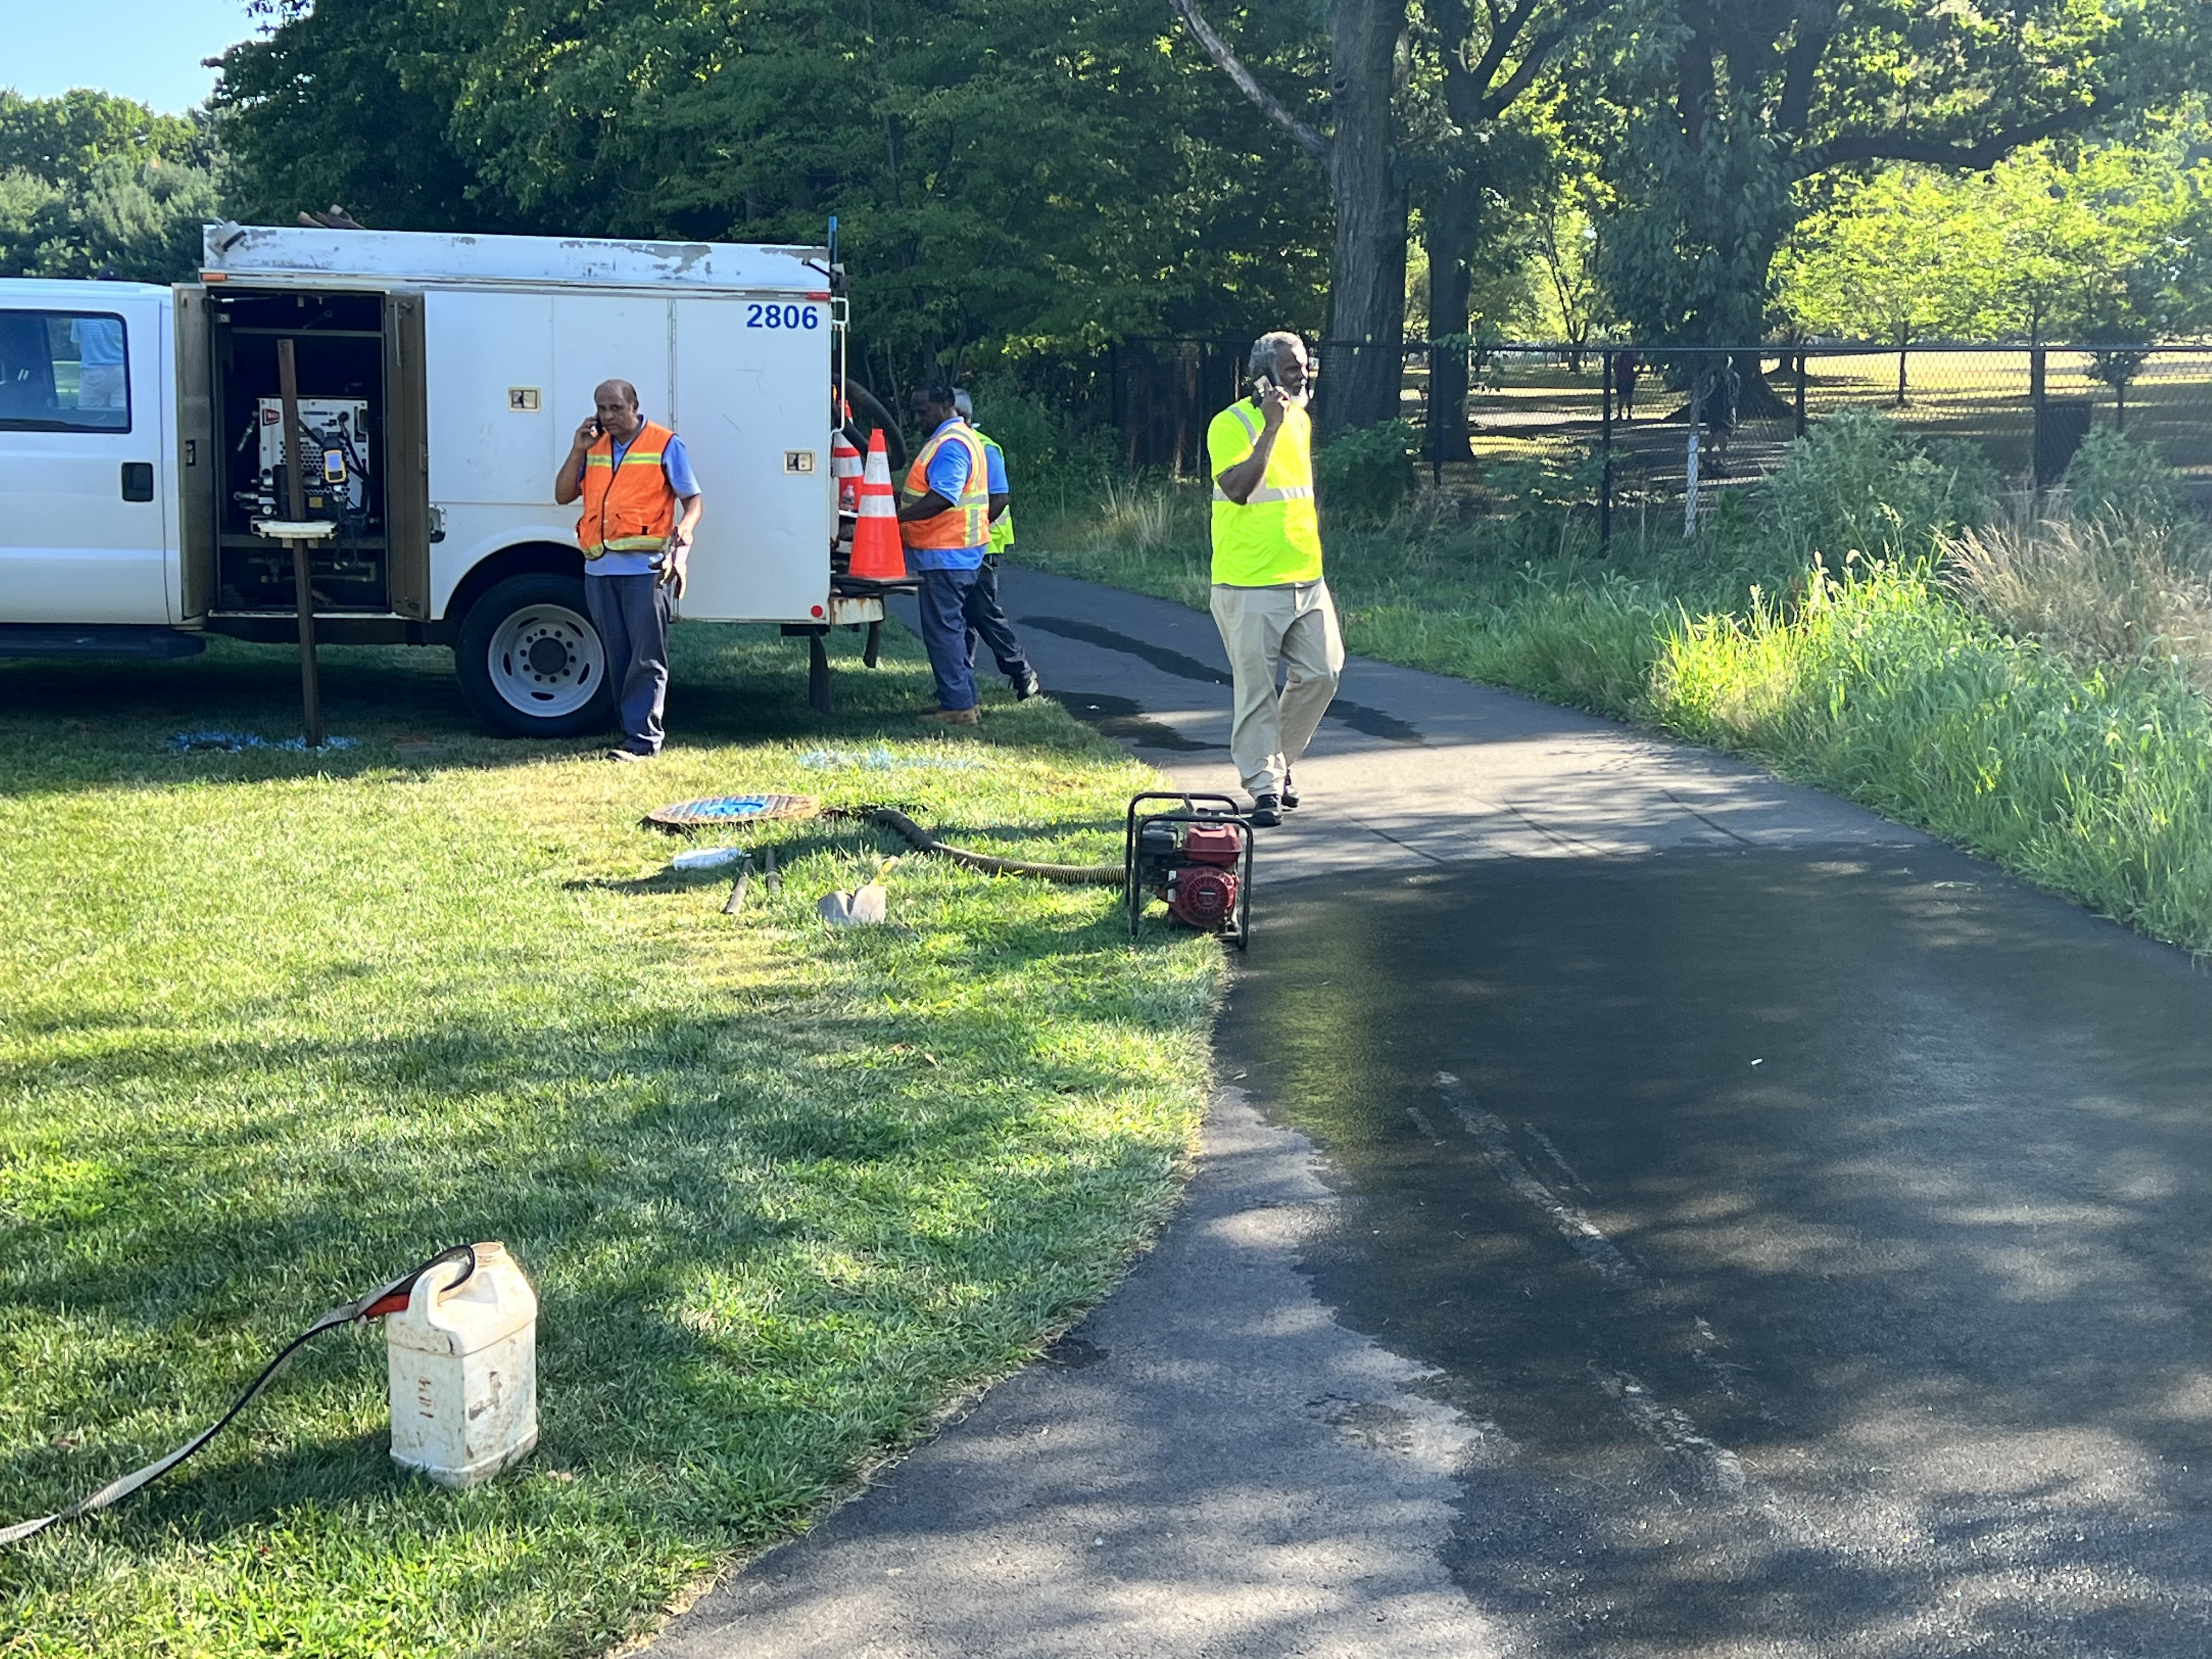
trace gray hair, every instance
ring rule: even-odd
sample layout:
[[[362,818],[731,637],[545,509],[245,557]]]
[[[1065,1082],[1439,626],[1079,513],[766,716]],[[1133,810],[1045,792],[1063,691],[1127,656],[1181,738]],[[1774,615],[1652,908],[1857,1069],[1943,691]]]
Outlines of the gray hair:
[[[956,412],[963,420],[972,421],[974,416],[973,400],[968,390],[964,388],[957,388],[953,398]]]
[[[1253,343],[1248,358],[1248,373],[1254,378],[1264,375],[1272,380],[1277,377],[1279,355],[1286,347],[1303,347],[1304,342],[1297,333],[1286,331],[1274,331],[1261,335]]]

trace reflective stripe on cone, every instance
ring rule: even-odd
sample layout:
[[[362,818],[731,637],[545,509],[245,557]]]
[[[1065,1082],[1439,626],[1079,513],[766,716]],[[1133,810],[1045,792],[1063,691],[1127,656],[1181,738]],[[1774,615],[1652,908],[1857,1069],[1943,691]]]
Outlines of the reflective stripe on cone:
[[[834,434],[832,446],[833,471],[837,482],[837,509],[841,514],[857,514],[863,465],[861,453],[841,428]]]
[[[879,580],[901,580],[907,575],[904,550],[900,536],[884,434],[879,428],[872,431],[865,468],[857,491],[857,519],[848,574],[855,578]]]

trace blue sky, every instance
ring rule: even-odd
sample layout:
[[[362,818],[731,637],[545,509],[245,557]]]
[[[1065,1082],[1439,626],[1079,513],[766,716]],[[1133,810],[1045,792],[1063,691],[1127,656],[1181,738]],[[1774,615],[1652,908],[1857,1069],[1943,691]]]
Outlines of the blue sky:
[[[33,97],[50,97],[79,86],[118,92],[173,114],[206,98],[216,76],[199,63],[257,30],[241,0],[0,0],[0,83]]]

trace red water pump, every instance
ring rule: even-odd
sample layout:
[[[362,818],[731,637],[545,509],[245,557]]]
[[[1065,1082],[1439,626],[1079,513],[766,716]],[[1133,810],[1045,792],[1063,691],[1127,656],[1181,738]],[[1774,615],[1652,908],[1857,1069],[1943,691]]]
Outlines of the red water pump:
[[[1152,793],[1137,794],[1128,805],[1125,844],[1125,899],[1133,937],[1147,903],[1154,896],[1165,902],[1172,917],[1191,927],[1218,934],[1241,949],[1248,945],[1254,835],[1250,823],[1239,814],[1234,799],[1222,795]],[[1145,811],[1147,803],[1174,802],[1166,811]]]

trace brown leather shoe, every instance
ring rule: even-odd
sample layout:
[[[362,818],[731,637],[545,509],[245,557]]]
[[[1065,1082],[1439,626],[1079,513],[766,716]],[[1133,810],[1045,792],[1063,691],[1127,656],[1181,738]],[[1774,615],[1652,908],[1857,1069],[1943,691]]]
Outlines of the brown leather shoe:
[[[970,707],[966,708],[956,709],[939,708],[921,714],[917,718],[923,723],[945,726],[974,726],[980,723],[980,714],[978,708]]]

